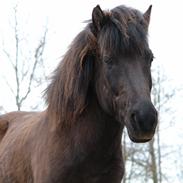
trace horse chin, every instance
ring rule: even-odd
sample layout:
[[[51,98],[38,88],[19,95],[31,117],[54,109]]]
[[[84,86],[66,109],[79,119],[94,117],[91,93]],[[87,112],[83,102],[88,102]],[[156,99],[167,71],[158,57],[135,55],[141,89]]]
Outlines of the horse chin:
[[[132,142],[139,143],[145,143],[149,141],[153,138],[154,133],[150,134],[145,134],[147,133],[144,134],[143,132],[139,133],[138,131],[138,133],[130,130],[127,128],[128,134],[129,137]]]

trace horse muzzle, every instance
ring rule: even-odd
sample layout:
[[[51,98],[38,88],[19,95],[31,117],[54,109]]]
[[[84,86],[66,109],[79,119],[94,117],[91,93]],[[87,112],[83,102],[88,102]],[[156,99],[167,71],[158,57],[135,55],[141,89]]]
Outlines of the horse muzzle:
[[[154,135],[157,124],[158,118],[157,112],[152,103],[150,102],[152,101],[142,101],[140,102],[135,104],[132,109],[130,113],[129,122],[130,123],[126,124],[129,136],[132,141],[137,142],[146,142],[152,139],[153,135]]]

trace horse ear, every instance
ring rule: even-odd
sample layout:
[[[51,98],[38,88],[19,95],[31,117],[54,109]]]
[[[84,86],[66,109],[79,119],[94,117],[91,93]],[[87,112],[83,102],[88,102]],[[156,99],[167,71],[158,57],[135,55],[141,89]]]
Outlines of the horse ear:
[[[93,9],[92,16],[92,20],[94,27],[96,30],[97,31],[101,30],[104,20],[105,16],[104,12],[102,11],[99,5],[98,5]]]
[[[147,27],[148,27],[150,20],[151,13],[152,7],[152,5],[149,6],[149,7],[143,15],[144,18],[147,23]]]

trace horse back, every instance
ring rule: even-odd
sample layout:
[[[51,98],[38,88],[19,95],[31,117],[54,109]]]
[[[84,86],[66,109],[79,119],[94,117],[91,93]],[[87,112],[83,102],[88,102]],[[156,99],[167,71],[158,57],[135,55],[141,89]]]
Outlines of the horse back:
[[[27,182],[27,180],[29,180],[28,182],[32,182],[32,175],[30,156],[31,147],[32,141],[36,127],[39,124],[40,120],[41,113],[37,112],[11,112],[0,116],[0,182],[6,182],[7,180],[10,182],[17,182]]]
[[[4,136],[9,128],[11,129],[11,126],[14,125],[20,125],[21,121],[25,121],[24,122],[30,117],[34,115],[34,112],[20,112],[16,111],[18,112],[11,112],[0,116],[0,142]]]

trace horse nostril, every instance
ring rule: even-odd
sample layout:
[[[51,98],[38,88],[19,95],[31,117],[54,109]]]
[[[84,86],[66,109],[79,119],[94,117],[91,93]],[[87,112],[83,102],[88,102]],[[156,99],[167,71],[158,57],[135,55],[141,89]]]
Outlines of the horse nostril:
[[[136,123],[137,119],[135,112],[134,111],[131,115],[131,119],[134,123],[135,121]]]
[[[133,126],[135,130],[140,130],[140,126],[139,119],[137,112],[132,112],[131,114],[131,118],[132,126]]]

